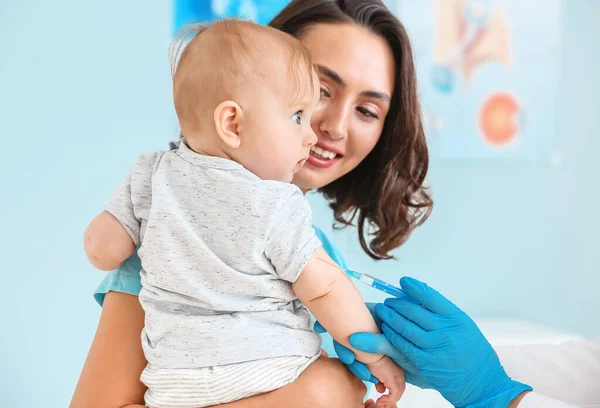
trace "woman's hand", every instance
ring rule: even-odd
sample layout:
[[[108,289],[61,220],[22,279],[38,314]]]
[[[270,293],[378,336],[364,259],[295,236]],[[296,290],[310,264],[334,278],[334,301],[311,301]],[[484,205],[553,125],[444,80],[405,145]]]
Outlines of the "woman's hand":
[[[435,290],[420,281],[405,277],[400,280],[401,287],[411,298],[387,298],[384,304],[378,304],[375,309],[378,316],[383,322],[382,327],[383,334],[362,333],[351,335],[350,342],[353,347],[366,352],[386,354],[405,369],[407,382],[422,388],[433,388],[440,392],[444,398],[457,407],[463,407],[494,402],[495,406],[507,406],[516,396],[532,388],[512,380],[508,377],[492,347],[469,316]]]
[[[116,292],[110,292],[106,294],[98,327],[71,402],[70,408],[114,408],[144,403],[144,395],[146,388],[139,380],[142,371],[147,363],[142,350],[140,337],[144,322],[144,313],[137,296]]]

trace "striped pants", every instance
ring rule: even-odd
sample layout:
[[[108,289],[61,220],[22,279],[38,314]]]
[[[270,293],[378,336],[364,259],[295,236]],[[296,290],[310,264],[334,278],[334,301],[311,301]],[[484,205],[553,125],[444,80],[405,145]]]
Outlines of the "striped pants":
[[[320,353],[313,357],[294,356],[273,358],[228,365],[194,369],[157,369],[147,366],[141,376],[141,380],[148,388],[145,396],[146,406],[153,408],[198,408],[228,403],[277,389],[289,384],[296,380],[309,365],[319,358]]]

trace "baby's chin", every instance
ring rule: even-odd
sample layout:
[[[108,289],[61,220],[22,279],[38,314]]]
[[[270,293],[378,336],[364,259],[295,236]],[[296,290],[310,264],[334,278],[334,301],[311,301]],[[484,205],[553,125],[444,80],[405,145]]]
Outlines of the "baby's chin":
[[[313,169],[305,165],[302,169],[295,173],[292,183],[299,187],[303,191],[307,191],[320,188],[325,186],[333,181],[331,176],[326,171]]]

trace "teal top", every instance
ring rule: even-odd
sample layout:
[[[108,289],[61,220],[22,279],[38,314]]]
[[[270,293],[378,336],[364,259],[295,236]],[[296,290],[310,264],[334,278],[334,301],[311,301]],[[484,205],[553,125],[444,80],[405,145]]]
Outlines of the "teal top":
[[[94,293],[94,297],[98,303],[102,306],[106,294],[110,291],[125,293],[138,296],[141,290],[141,280],[140,276],[141,266],[141,260],[136,253],[129,258],[117,269],[109,273],[101,283]],[[323,248],[332,259],[341,267],[347,269],[347,265],[340,251],[319,228],[313,226],[316,234],[322,243]],[[321,335],[324,340],[322,348],[332,357],[337,356],[333,349],[331,338],[328,334]]]

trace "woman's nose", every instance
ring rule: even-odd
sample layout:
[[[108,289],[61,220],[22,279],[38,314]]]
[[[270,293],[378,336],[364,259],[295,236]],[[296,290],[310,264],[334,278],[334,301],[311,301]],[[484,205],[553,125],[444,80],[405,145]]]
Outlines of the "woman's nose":
[[[323,119],[319,125],[319,131],[329,137],[333,140],[337,140],[345,138],[347,134],[347,124],[349,109],[348,107],[341,105],[338,106],[330,105],[323,113],[322,117]]]

